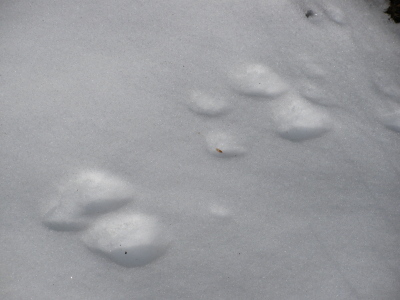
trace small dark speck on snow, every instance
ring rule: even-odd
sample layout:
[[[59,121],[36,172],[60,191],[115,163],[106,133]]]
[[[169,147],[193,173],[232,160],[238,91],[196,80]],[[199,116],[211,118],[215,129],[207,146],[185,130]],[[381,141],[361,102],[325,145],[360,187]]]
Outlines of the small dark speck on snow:
[[[308,18],[314,16],[315,14],[312,10],[308,10],[305,14],[306,17]]]

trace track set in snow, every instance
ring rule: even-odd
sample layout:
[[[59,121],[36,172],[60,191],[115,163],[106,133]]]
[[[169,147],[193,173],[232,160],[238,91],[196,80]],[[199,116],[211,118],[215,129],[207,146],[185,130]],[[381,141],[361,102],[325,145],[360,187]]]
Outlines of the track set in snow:
[[[1,70],[2,148],[0,282],[0,299],[286,299],[398,299],[400,266],[399,219],[400,179],[400,28],[384,14],[388,1],[313,1],[123,1],[108,2],[72,1],[61,4],[45,0],[34,3],[23,1],[1,4]]]

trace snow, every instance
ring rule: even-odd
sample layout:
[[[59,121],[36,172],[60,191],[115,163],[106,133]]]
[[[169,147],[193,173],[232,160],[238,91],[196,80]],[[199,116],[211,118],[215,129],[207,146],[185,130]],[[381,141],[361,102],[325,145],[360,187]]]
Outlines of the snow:
[[[43,223],[51,229],[60,231],[79,230],[86,228],[89,223],[88,216],[96,214],[104,213],[116,210],[133,200],[134,196],[133,187],[128,183],[123,180],[105,172],[93,171],[88,170],[77,175],[59,186],[54,196],[57,200],[48,202],[56,202],[46,211]]]
[[[250,64],[246,66],[241,66],[238,71],[237,70],[233,76],[233,88],[244,95],[252,97],[258,97],[264,100],[270,98],[276,98],[282,95],[287,92],[288,88],[283,80],[280,79],[278,75],[271,70],[261,64]]]
[[[46,0],[32,1],[3,1],[0,11],[1,36],[0,93],[1,108],[0,299],[384,299],[397,299],[399,294],[400,238],[399,232],[400,116],[400,27],[383,14],[389,4],[384,0],[182,1],[71,1],[62,3]]]
[[[216,95],[209,95],[202,91],[193,91],[188,99],[188,105],[189,109],[196,113],[204,115],[210,117],[219,116],[226,113],[229,109],[229,105],[222,95],[214,94]]]
[[[139,267],[150,263],[166,252],[169,242],[165,235],[159,232],[157,220],[150,216],[139,214],[128,214],[123,216],[117,214],[110,216],[95,223],[91,229],[87,232],[83,238],[84,242],[90,250],[104,255],[116,263],[124,267]]]

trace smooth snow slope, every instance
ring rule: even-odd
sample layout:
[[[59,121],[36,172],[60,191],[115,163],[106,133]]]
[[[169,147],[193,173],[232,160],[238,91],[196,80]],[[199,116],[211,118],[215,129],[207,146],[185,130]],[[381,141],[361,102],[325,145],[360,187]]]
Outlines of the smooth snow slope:
[[[388,6],[384,0],[360,0],[144,1],[22,1],[3,1],[0,5],[0,33],[1,173],[0,299],[327,299],[400,299],[400,184],[400,29],[382,11]]]

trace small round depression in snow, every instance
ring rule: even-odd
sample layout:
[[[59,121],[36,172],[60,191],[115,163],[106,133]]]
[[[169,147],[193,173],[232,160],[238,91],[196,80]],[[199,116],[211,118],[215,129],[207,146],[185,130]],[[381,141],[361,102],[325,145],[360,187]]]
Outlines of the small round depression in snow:
[[[168,248],[169,240],[163,231],[162,233],[159,223],[155,217],[143,214],[131,214],[129,215],[113,215],[100,220],[94,224],[83,237],[83,241],[92,252],[99,254],[124,267],[139,267],[150,263],[164,254]]]

